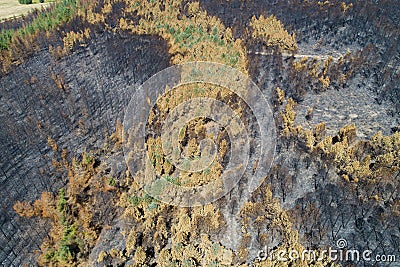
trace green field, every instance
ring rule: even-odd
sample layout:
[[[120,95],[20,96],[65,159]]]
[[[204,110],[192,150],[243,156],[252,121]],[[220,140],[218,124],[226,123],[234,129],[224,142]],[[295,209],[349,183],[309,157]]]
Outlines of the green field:
[[[45,0],[45,3],[39,3],[39,0],[33,0],[33,4],[26,5],[24,4],[19,4],[18,0],[0,0],[0,20],[2,20],[10,18],[15,16],[17,17],[21,15],[26,14],[30,11],[36,8],[42,8],[40,7],[49,5],[49,2],[54,2],[54,0],[48,1],[50,0]]]

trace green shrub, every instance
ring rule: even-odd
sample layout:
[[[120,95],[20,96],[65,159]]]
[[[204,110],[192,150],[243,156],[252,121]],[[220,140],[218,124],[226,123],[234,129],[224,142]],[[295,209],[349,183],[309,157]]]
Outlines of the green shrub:
[[[19,3],[22,4],[32,4],[32,0],[19,0]]]
[[[108,181],[108,185],[111,186],[115,186],[116,184],[116,183],[115,179],[111,178],[109,178]]]
[[[0,37],[0,50],[7,49],[9,48],[9,45],[11,41],[12,37],[14,33],[14,31],[12,30],[5,30],[1,32]]]

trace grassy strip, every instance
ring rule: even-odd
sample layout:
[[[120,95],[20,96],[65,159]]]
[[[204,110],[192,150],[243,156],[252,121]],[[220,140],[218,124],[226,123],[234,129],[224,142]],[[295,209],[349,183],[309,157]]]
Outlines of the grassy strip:
[[[29,24],[25,26],[15,30],[2,30],[0,34],[0,50],[9,49],[13,39],[16,36],[22,37],[34,34],[40,31],[48,31],[53,29],[65,22],[68,22],[75,14],[77,10],[77,4],[76,0],[63,0],[56,3],[53,8],[46,12],[43,12]]]

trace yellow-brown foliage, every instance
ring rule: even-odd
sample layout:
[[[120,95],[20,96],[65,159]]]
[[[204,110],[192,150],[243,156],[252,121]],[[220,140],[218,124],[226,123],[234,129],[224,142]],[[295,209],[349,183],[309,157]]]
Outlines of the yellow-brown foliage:
[[[197,172],[175,172],[175,169],[170,161],[164,154],[160,137],[152,138],[147,139],[148,154],[158,176],[162,176],[171,182],[188,187],[201,186],[217,180],[223,170],[222,163],[228,148],[228,140],[224,137],[225,132],[218,133],[208,132],[207,129],[213,126],[215,122],[206,122],[205,118],[201,118],[189,121],[179,134],[179,141],[177,145],[183,155],[189,158],[195,158],[200,156],[199,141],[203,138],[211,139],[220,148],[213,162],[204,170]],[[151,110],[148,120],[150,126],[161,124],[167,116],[169,111],[172,110],[181,103],[197,97],[209,97],[219,100],[223,100],[232,106],[238,116],[243,116],[242,106],[234,102],[234,93],[227,89],[219,86],[202,83],[197,83],[178,87],[178,88],[168,91],[161,97],[157,101],[156,110]],[[188,140],[187,144],[183,145],[185,139]]]
[[[335,137],[337,141],[333,144],[333,139],[330,135],[324,139],[315,146],[328,160],[332,162],[339,172],[343,173],[342,176],[345,180],[356,182],[360,180],[375,182],[381,180],[390,180],[400,168],[399,154],[400,148],[400,134],[396,132],[392,135],[387,136],[383,136],[380,131],[369,140],[364,141],[360,140],[356,140],[356,129],[354,125],[350,125],[340,129],[339,134]]]
[[[279,105],[282,105],[285,99],[285,94],[284,90],[280,89],[282,88],[277,87],[276,89],[276,93],[277,101]]]
[[[197,2],[187,4],[188,16],[180,12],[182,1],[176,0],[170,0],[163,3],[156,1],[143,1],[127,0],[127,13],[132,14],[136,12],[141,18],[138,26],[126,19],[120,19],[119,27],[122,29],[128,29],[137,34],[155,34],[160,36],[168,42],[169,46],[169,52],[172,56],[171,63],[176,64],[192,61],[211,61],[229,65],[233,67],[237,68],[243,72],[247,73],[247,63],[246,50],[240,39],[234,39],[230,28],[226,28],[219,19],[213,16],[209,16],[206,11],[202,10]]]
[[[224,230],[226,223],[220,210],[214,205],[210,204],[203,207],[189,208],[172,207],[155,199],[144,193],[132,179],[136,174],[127,173],[126,182],[130,189],[120,195],[119,206],[124,208],[124,218],[133,226],[126,234],[127,256],[133,257],[138,266],[143,266],[151,260],[146,256],[146,251],[153,248],[157,257],[157,265],[162,266],[178,265],[190,262],[200,262],[204,265],[217,263],[217,266],[231,266],[239,258],[245,259],[249,250],[244,245],[237,254],[209,238]],[[116,30],[129,30],[135,34],[154,34],[160,36],[167,41],[172,64],[193,61],[213,61],[229,65],[247,73],[247,62],[246,51],[242,41],[233,37],[231,29],[224,26],[220,20],[201,9],[198,2],[186,4],[187,14],[181,12],[183,5],[180,0],[154,1],[125,0],[126,7]],[[42,263],[61,265],[83,263],[84,259],[69,258],[62,262],[54,262],[54,258],[49,259],[45,256],[58,251],[62,244],[66,230],[74,232],[73,241],[85,242],[86,250],[95,244],[98,234],[93,227],[93,209],[97,200],[94,196],[104,188],[105,177],[101,177],[94,166],[93,154],[84,154],[82,161],[74,160],[69,164],[64,156],[61,163],[55,162],[56,167],[64,166],[68,174],[69,182],[65,190],[56,199],[50,194],[45,194],[33,204],[21,202],[15,203],[15,209],[19,214],[27,216],[41,216],[51,219],[53,226],[49,238],[42,245]],[[249,222],[254,219],[259,228],[268,220],[273,228],[279,230],[284,239],[282,247],[292,247],[301,249],[297,232],[293,230],[289,217],[281,208],[268,189],[262,202],[248,203],[244,206],[241,213],[243,221],[244,234],[243,243],[250,240]],[[267,18],[262,17],[258,18],[252,17],[253,38],[262,38],[270,45],[278,46],[283,50],[293,51],[297,49],[295,34],[289,34],[274,16]],[[213,86],[205,86],[199,85],[187,86],[173,95],[166,94],[157,101],[158,116],[162,118],[172,109],[187,99],[203,96],[224,99],[231,103],[231,93]],[[219,139],[221,145],[216,163],[205,173],[182,175],[177,182],[190,186],[206,184],[219,175],[222,169],[221,162],[227,151],[227,140]],[[315,134],[295,127],[295,102],[289,98],[281,115],[284,134],[305,133],[306,145],[311,149],[319,140]],[[173,166],[163,157],[159,138],[149,138],[147,144],[158,175],[173,173]],[[78,10],[78,16],[92,24],[105,23],[107,16],[113,13],[111,1],[106,1],[99,14],[93,11],[94,3],[88,3],[85,9]],[[69,32],[64,37],[64,48],[68,49],[90,37],[89,28],[81,32]],[[188,126],[182,134],[181,141],[192,132],[198,135],[203,134],[204,122],[200,120]],[[113,248],[106,252],[102,252],[97,261],[102,261],[106,256],[121,257],[124,253]],[[109,138],[119,144],[112,148],[121,149],[122,127],[119,123],[116,133]],[[189,138],[189,153],[194,156],[198,155],[198,145],[195,138]],[[277,87],[278,102],[280,106],[284,103],[284,92]],[[66,54],[61,47],[57,47],[53,52],[61,57]],[[89,187],[91,193],[83,202],[79,199]],[[149,118],[149,124],[156,122],[157,118],[155,111]],[[139,24],[130,19],[133,14],[140,17]],[[241,106],[237,105],[235,109],[236,114],[242,115]],[[209,134],[208,138],[217,138]],[[318,76],[325,80],[325,76]]]
[[[333,57],[330,56],[325,59],[321,59],[315,58],[309,59],[306,55],[299,60],[293,62],[293,66],[296,71],[304,73],[308,76],[318,80],[320,82],[324,89],[326,89],[330,86],[331,80],[328,74],[332,66],[333,61]],[[338,75],[343,78],[343,74]],[[344,79],[342,82],[346,80]]]
[[[353,7],[353,3],[348,4],[348,6],[344,1],[343,3],[342,1],[341,6],[343,13],[345,13],[350,9]]]
[[[76,254],[76,247],[82,252],[91,249],[94,245],[98,237],[100,225],[97,225],[93,220],[94,209],[99,206],[99,197],[107,185],[104,178],[100,173],[103,167],[94,168],[95,161],[94,154],[90,153],[86,153],[82,155],[82,160],[73,159],[70,164],[67,160],[67,153],[64,148],[61,153],[62,162],[53,161],[56,167],[63,173],[67,172],[68,182],[66,188],[60,190],[57,196],[47,192],[43,192],[40,199],[36,200],[33,204],[26,202],[16,202],[13,209],[21,216],[31,217],[33,216],[46,219],[51,223],[51,228],[48,237],[43,242],[41,246],[41,253],[37,263],[42,266],[76,266],[86,260],[82,254]],[[55,141],[49,139],[50,146],[55,146]],[[110,205],[114,205],[111,200]]]
[[[292,132],[293,134],[294,126],[294,122],[296,117],[296,113],[294,109],[297,103],[291,98],[289,98],[285,106],[284,107],[283,111],[281,111],[280,116],[282,120],[282,128],[283,128],[281,132],[282,135],[288,137]]]
[[[85,40],[90,38],[90,30],[89,28],[85,28],[83,31],[77,32],[77,33],[73,31],[66,33],[66,36],[63,38],[64,48],[67,51],[72,50],[72,49],[74,46],[75,45],[79,43],[80,43],[82,46]]]
[[[47,141],[48,145],[52,148],[52,150],[56,152],[58,149],[57,143],[50,137],[48,137]]]
[[[252,28],[252,38],[260,38],[266,42],[267,46],[276,46],[283,50],[294,51],[298,50],[297,49],[296,37],[295,33],[289,34],[282,23],[273,15],[266,18],[262,15],[257,19],[254,15],[252,18],[250,24]]]
[[[264,237],[264,243],[268,239],[268,235],[281,238],[279,245],[276,249],[276,251],[283,250],[288,251],[295,250],[301,254],[304,249],[299,240],[299,236],[297,231],[293,229],[292,223],[287,213],[282,209],[278,200],[273,198],[272,193],[269,187],[261,187],[253,194],[262,195],[262,200],[255,202],[248,202],[244,204],[240,212],[242,220],[242,249],[239,253],[242,253],[244,259],[251,237],[250,232],[258,232],[260,237]],[[255,260],[251,265],[253,266],[314,266],[313,263],[306,260],[296,259],[298,260],[290,260],[283,262],[275,257],[271,259],[269,258],[262,260]],[[329,259],[325,258],[319,262],[320,266],[327,266],[329,263]],[[267,243],[262,244],[267,246]]]

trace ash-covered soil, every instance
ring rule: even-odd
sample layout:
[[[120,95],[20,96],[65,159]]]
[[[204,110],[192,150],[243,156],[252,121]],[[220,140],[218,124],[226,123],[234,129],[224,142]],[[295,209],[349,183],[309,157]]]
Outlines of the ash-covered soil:
[[[122,120],[124,109],[129,101],[133,89],[151,76],[169,65],[169,57],[164,43],[157,37],[135,37],[117,34],[101,33],[89,45],[58,61],[54,59],[49,51],[44,50],[35,54],[26,62],[17,67],[10,73],[0,77],[1,105],[0,119],[2,122],[1,139],[1,183],[2,225],[0,262],[5,266],[19,266],[24,262],[35,264],[31,254],[38,249],[49,228],[48,222],[39,224],[34,220],[22,218],[14,212],[13,206],[16,201],[32,201],[40,197],[41,193],[45,191],[55,192],[67,182],[64,176],[52,166],[52,159],[59,156],[47,145],[48,137],[56,140],[60,149],[66,149],[71,157],[79,157],[84,152],[104,147],[105,135],[113,133],[117,119]],[[62,79],[63,86],[59,89],[56,79]]]
[[[71,152],[71,156],[78,156],[84,151],[103,147],[105,133],[113,132],[117,119],[121,120],[133,89],[155,73],[170,65],[170,58],[165,42],[155,36],[138,36],[121,33],[114,33],[97,29],[96,38],[92,38],[87,46],[78,48],[71,54],[60,60],[55,60],[47,49],[37,52],[10,72],[0,77],[0,139],[1,201],[0,262],[5,266],[19,266],[23,263],[35,264],[33,251],[38,249],[49,228],[48,224],[17,216],[12,207],[16,200],[35,200],[44,191],[55,192],[66,183],[50,164],[54,153],[47,145],[48,136],[56,140],[59,146]],[[316,4],[300,4],[294,1],[200,1],[200,5],[210,14],[220,18],[226,26],[231,27],[235,36],[247,40],[250,76],[267,96],[278,86],[297,101],[295,124],[308,129],[321,122],[326,123],[326,134],[335,136],[341,127],[351,124],[357,126],[357,140],[369,139],[380,130],[386,135],[396,132],[400,123],[400,24],[400,10],[396,1],[353,1],[355,6],[344,13],[340,7],[321,7]],[[278,141],[275,163],[279,170],[273,170],[263,186],[270,185],[274,195],[291,215],[305,247],[310,248],[333,246],[339,238],[345,238],[351,247],[361,250],[371,249],[374,254],[400,254],[400,219],[389,212],[389,205],[399,199],[400,176],[394,176],[392,182],[370,186],[347,184],[335,171],[333,166],[328,166],[303,150]],[[293,77],[291,64],[300,58],[274,51],[270,55],[262,43],[250,41],[246,29],[252,16],[275,14],[291,31],[296,32],[299,50],[295,54],[325,58],[330,55],[338,59],[349,51],[358,61],[344,65],[344,70],[354,68],[354,73],[343,84],[334,78],[326,89],[317,80],[307,77]],[[116,216],[108,228],[104,228],[97,243],[90,256],[92,266],[96,266],[99,253],[116,246],[121,251],[127,248],[122,233],[130,226]],[[117,176],[125,172],[125,166],[118,165],[122,155],[101,159],[116,170]],[[253,233],[250,256],[255,256],[260,246],[257,242],[257,233]],[[238,242],[239,233],[229,233],[222,242],[228,243],[230,239]],[[132,258],[124,262],[110,261],[110,266],[125,266],[132,263]],[[376,201],[368,198],[378,192],[382,193],[383,199]],[[227,198],[240,199],[240,188]],[[231,221],[233,231],[238,231],[239,223]],[[228,207],[224,210],[226,217],[233,220]],[[355,266],[382,266],[364,262]],[[57,86],[61,78],[63,86]],[[387,266],[399,266],[397,262]],[[226,245],[234,249],[235,244]],[[249,52],[267,52],[259,54]]]

